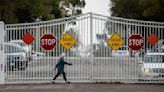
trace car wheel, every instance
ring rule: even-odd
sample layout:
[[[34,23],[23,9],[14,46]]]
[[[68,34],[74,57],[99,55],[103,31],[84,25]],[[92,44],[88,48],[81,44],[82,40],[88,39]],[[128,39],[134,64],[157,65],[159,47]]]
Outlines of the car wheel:
[[[18,70],[25,70],[26,69],[28,65],[28,61],[23,61],[19,63],[19,67]]]
[[[14,69],[14,67],[12,66],[10,66],[8,67],[9,71],[13,71]]]
[[[13,71],[14,69],[13,65],[12,67],[11,65],[12,61],[8,61],[7,64],[6,70],[9,71]]]
[[[140,82],[144,81],[141,73],[140,75],[139,73],[138,77],[139,77],[138,81]]]
[[[22,67],[18,70],[25,70],[26,68],[27,67]]]
[[[21,70],[22,66],[22,61],[18,61],[20,62],[17,62],[16,67],[18,70]]]
[[[28,67],[28,61],[25,62],[26,68]]]

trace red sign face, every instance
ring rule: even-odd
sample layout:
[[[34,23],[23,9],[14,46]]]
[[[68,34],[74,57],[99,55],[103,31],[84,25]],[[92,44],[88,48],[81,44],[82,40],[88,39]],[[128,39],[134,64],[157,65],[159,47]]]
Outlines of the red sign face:
[[[128,43],[129,48],[131,48],[131,50],[136,50],[136,51],[141,49],[142,48],[144,44],[144,40],[141,35],[139,35],[135,34],[137,35],[132,35],[130,38],[129,36]]]
[[[42,36],[40,40],[40,43],[42,47],[46,50],[50,50],[53,49],[56,45],[56,39],[53,35],[49,34],[46,34]]]
[[[160,39],[154,34],[152,34],[148,36],[147,39],[147,40],[149,43],[150,44],[154,46],[158,41]]]
[[[28,45],[32,43],[35,39],[28,31],[23,37],[22,40]]]

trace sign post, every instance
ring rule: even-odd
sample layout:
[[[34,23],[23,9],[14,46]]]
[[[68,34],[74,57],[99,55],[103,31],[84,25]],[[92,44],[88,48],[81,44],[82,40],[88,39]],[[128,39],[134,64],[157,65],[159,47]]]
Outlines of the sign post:
[[[52,50],[56,45],[56,37],[55,37],[51,34],[46,34],[42,36],[40,40],[40,43],[42,47],[46,50]]]
[[[142,36],[137,34],[134,34],[133,36],[132,34],[130,38],[129,36],[128,43],[129,48],[131,48],[131,50],[137,51],[141,49],[142,48],[144,44],[144,40]]]

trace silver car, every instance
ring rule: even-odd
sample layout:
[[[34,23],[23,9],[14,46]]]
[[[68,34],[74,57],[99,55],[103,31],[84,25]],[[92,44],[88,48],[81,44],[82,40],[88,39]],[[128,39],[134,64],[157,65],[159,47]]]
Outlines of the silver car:
[[[10,43],[14,43],[19,45],[23,47],[23,49],[27,50],[26,51],[26,52],[30,52],[32,50],[32,46],[31,45],[27,45],[23,40],[11,40]]]
[[[130,51],[129,51],[127,46],[122,46],[122,47],[118,49],[120,50],[115,51],[114,49],[112,52],[112,56],[115,57],[122,57],[120,56],[125,57],[129,57],[130,55]]]
[[[158,78],[164,79],[164,53],[147,53],[142,61],[140,61],[141,67],[141,73],[140,77],[146,79],[158,79],[156,78],[160,79]]]
[[[5,55],[6,65],[6,69],[7,71],[20,70],[24,70],[28,65],[28,61],[29,57],[27,57],[27,54],[24,48],[23,48],[19,45],[12,43],[8,42],[10,43],[4,43],[4,49]]]

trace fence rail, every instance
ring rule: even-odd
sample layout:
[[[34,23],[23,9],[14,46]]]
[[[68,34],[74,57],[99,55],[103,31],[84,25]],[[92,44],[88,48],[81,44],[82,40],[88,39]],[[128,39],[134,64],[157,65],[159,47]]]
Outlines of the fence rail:
[[[34,23],[10,24],[5,24],[5,36],[4,40],[6,44],[4,48],[5,62],[5,84],[20,83],[33,83],[50,82],[53,77],[56,73],[56,71],[54,71],[54,67],[58,61],[60,53],[67,51],[66,52],[65,60],[74,64],[73,65],[65,67],[66,74],[69,80],[73,82],[113,82],[136,83],[164,83],[164,71],[161,69],[164,69],[164,64],[162,60],[155,68],[160,68],[161,70],[157,72],[160,76],[149,78],[142,77],[143,73],[144,64],[140,63],[149,51],[156,51],[160,49],[163,44],[161,42],[164,38],[164,23],[147,21],[142,21],[138,20],[115,17],[110,17],[92,13],[89,13],[81,15],[47,21],[36,22]],[[133,34],[138,34],[142,36],[144,40],[144,45],[141,50],[137,52],[133,52],[128,46],[128,38]],[[57,38],[56,47],[49,51],[44,50],[41,46],[40,39],[45,34],[51,34]],[[111,38],[111,37],[115,32],[121,37],[124,42],[123,46],[119,49],[120,52],[114,56],[112,48],[108,45],[107,40]],[[65,33],[71,34],[73,38],[77,41],[75,45],[69,50],[66,51],[64,47],[59,43]],[[25,43],[21,40],[27,32],[36,39],[28,46],[26,45],[19,46]],[[159,40],[157,44],[153,46],[148,43],[146,39],[150,34],[155,34]],[[61,76],[56,80],[59,82],[63,82]],[[154,74],[154,75],[158,74],[155,72],[150,74],[150,76]],[[151,65],[147,65],[149,68],[154,65],[149,64]],[[123,47],[127,47],[124,51]],[[122,52],[124,54],[117,55]],[[24,49],[29,50],[29,52],[24,50]],[[19,50],[23,48],[23,51]],[[30,55],[30,58],[27,57]]]

